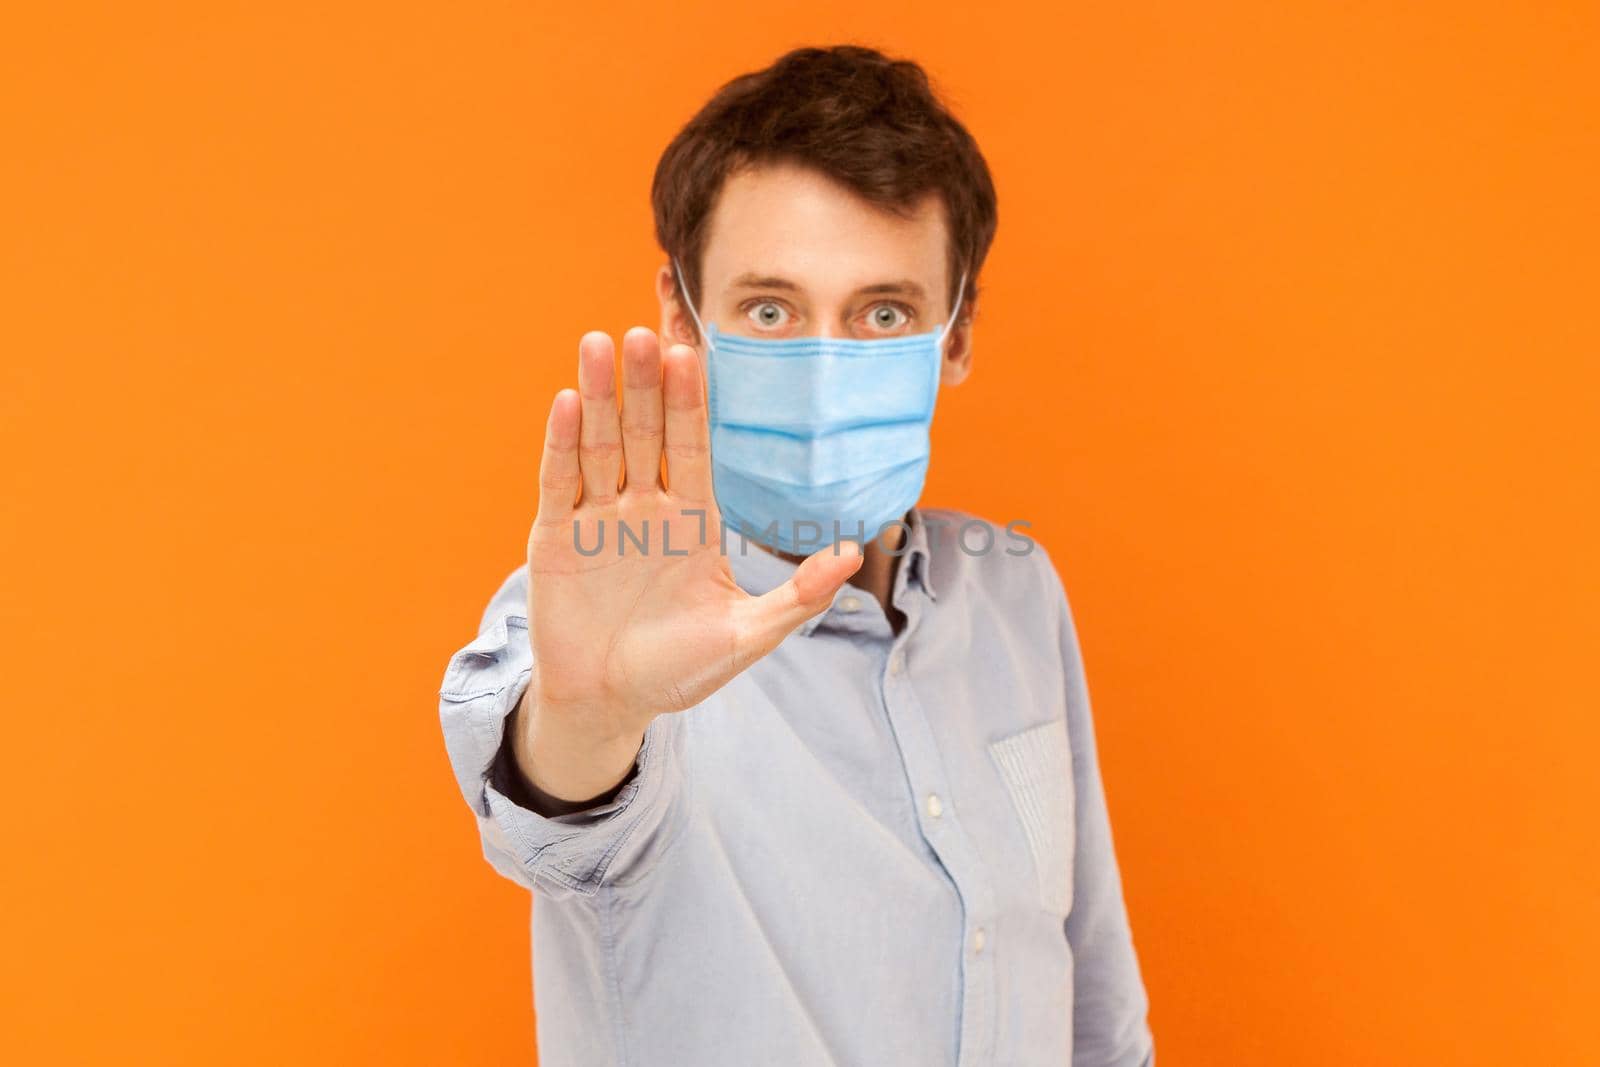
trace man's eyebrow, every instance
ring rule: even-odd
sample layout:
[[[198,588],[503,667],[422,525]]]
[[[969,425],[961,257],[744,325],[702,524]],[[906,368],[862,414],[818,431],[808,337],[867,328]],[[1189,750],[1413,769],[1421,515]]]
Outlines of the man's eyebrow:
[[[799,291],[801,286],[790,280],[779,276],[759,275],[752,273],[747,273],[737,276],[731,283],[731,287],[736,288],[780,289],[791,291]]]
[[[927,295],[924,287],[913,280],[904,279],[896,281],[882,282],[862,287],[856,291],[856,295],[901,295],[916,298],[923,298]],[[774,289],[797,292],[802,288],[792,280],[780,276],[745,273],[733,279],[730,287],[739,288]]]
[[[863,287],[857,291],[859,295],[900,295],[917,298],[922,298],[926,296],[926,291],[921,285],[911,279],[906,279],[897,281],[880,283]]]

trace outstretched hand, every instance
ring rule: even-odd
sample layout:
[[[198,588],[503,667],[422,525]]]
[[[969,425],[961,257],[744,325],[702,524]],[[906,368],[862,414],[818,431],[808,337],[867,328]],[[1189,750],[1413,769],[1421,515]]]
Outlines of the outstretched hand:
[[[695,348],[675,343],[664,354],[654,332],[637,326],[623,338],[621,401],[618,405],[613,342],[604,332],[588,332],[579,344],[578,390],[560,390],[551,405],[540,469],[540,506],[528,540],[528,615],[535,670],[520,718],[516,752],[521,769],[543,792],[571,799],[600,792],[624,773],[651,718],[695,706],[777,645],[802,622],[821,611],[861,564],[860,547],[848,542],[824,548],[806,559],[788,581],[762,596],[751,596],[738,586],[721,546],[720,517],[713,497],[705,382]]]

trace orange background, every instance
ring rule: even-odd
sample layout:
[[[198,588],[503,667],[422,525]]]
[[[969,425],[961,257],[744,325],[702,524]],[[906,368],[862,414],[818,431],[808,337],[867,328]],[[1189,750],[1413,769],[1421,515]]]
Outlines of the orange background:
[[[30,5],[0,31],[0,428],[6,748],[1,1056],[25,1063],[528,1063],[534,1050],[525,894],[488,868],[447,766],[435,701],[444,666],[519,555],[534,508],[536,452],[550,395],[571,380],[581,332],[656,323],[648,185],[658,151],[716,85],[798,43],[863,40],[922,60],[986,149],[1002,198],[970,382],[941,400],[928,502],[1032,523],[1062,569],[1081,627],[1119,850],[1163,1064],[1600,1063],[1598,562],[1600,8],[1593,4],[1230,3],[1013,7],[824,2],[772,7],[318,4]]]

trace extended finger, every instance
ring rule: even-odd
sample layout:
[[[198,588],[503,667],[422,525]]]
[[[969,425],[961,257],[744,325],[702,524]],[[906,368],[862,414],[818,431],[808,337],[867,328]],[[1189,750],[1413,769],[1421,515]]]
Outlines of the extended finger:
[[[614,347],[611,338],[601,331],[591,331],[583,336],[579,348],[579,390],[581,401],[581,429],[579,439],[579,453],[584,503],[609,504],[616,499],[622,455],[615,386]]]
[[[859,568],[863,559],[860,547],[853,542],[841,541],[836,548],[831,545],[813,554],[802,562],[790,579],[768,593],[744,602],[742,609],[745,615],[736,656],[740,669],[774,649],[798,626],[830,605],[834,594]]]
[[[664,370],[665,449],[668,486],[673,494],[693,504],[709,501],[713,493],[704,380],[696,350],[687,344],[674,344],[663,357]]]
[[[578,395],[573,389],[563,389],[556,394],[549,413],[540,467],[537,521],[541,523],[557,523],[565,521],[571,514],[580,484],[578,443],[579,437],[580,407]]]
[[[662,395],[662,368],[659,342],[654,332],[644,327],[634,327],[623,338],[623,393],[621,423],[626,487],[630,489],[654,489],[659,487],[663,426]]]

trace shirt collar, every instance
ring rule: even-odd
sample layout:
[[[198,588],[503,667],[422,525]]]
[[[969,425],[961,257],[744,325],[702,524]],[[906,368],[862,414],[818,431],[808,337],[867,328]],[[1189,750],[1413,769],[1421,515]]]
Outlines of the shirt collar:
[[[901,567],[896,571],[896,596],[906,584],[915,582],[936,603],[937,598],[932,571],[932,550],[926,518],[920,509],[914,508],[908,513],[907,521],[909,532]]]
[[[736,581],[749,595],[760,596],[778,587],[793,575],[798,566],[770,552],[733,527],[726,527],[723,547]],[[900,565],[895,572],[892,601],[897,603],[901,601],[908,586],[920,587],[933,601],[937,600],[932,578],[931,555],[927,525],[919,509],[913,508],[907,515],[908,534]],[[836,609],[840,600],[847,596],[858,595],[847,582],[835,595],[833,606],[809,619],[798,628],[799,633],[808,636]]]

